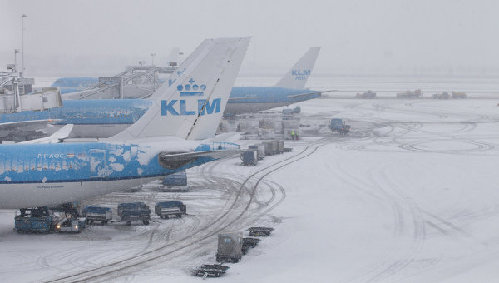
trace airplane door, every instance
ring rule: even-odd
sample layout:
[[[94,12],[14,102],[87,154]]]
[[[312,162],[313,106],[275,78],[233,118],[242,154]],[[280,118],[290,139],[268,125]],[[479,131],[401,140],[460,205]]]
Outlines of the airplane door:
[[[106,150],[93,149],[89,151],[90,155],[90,167],[91,177],[105,177],[104,171],[106,167]]]

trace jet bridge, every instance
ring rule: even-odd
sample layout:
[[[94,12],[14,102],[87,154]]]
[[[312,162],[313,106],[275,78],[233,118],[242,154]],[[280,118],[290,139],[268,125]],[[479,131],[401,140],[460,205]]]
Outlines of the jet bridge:
[[[162,81],[159,77],[159,74],[169,74],[174,72],[177,67],[176,64],[171,64],[167,67],[147,66],[130,66],[123,72],[111,77],[99,77],[97,85],[83,90],[79,92],[65,95],[65,98],[72,99],[100,99],[105,98],[109,99],[118,98],[144,98],[149,96],[161,85]]]
[[[62,106],[62,99],[59,90],[56,88],[50,87],[37,89],[33,88],[34,80],[33,78],[26,78],[18,76],[16,73],[0,73],[0,113],[7,113],[27,111],[42,111],[51,108]]]

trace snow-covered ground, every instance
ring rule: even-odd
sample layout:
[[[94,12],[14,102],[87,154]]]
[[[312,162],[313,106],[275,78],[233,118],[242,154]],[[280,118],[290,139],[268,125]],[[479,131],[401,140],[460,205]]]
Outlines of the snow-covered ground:
[[[188,216],[180,219],[163,220],[155,216],[150,226],[125,226],[119,223],[91,227],[79,235],[18,235],[12,230],[14,211],[0,211],[0,272],[3,282],[75,281],[128,282],[200,282],[200,278],[192,277],[189,272],[198,265],[213,262],[216,249],[216,235],[222,231],[243,230],[252,225],[268,225],[276,229],[270,237],[265,238],[237,264],[230,264],[231,268],[224,277],[212,280],[223,282],[496,282],[499,271],[499,200],[497,165],[499,161],[499,107],[494,99],[473,99],[438,101],[429,99],[417,100],[380,99],[368,100],[323,98],[300,103],[304,123],[326,123],[330,117],[346,118],[353,127],[352,133],[345,138],[322,131],[321,137],[307,137],[300,141],[286,143],[294,152],[266,158],[255,167],[242,167],[237,157],[207,164],[187,171],[192,190],[188,192],[160,192],[152,185],[138,192],[116,193],[91,201],[114,207],[122,201],[141,200],[153,206],[156,201],[168,199],[181,199],[187,204]]]
[[[236,282],[496,282],[499,271],[499,199],[497,165],[499,161],[499,111],[496,100],[439,101],[428,100],[348,100],[320,99],[301,104],[305,113],[334,113],[334,116],[350,118],[353,125],[359,126],[350,137],[326,139],[314,154],[268,177],[286,188],[286,200],[271,213],[283,220],[275,234],[258,248],[259,254],[245,258],[242,264],[232,267],[226,279]]]

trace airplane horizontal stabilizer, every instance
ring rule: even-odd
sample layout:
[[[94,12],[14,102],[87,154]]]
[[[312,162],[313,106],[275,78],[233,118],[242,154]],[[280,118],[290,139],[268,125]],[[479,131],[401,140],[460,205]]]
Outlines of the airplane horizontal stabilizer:
[[[203,159],[208,159],[215,160],[231,156],[232,156],[241,152],[238,150],[222,150],[218,151],[205,151],[187,152],[179,153],[163,152],[159,154],[159,164],[165,168],[172,170],[176,170],[186,165],[194,163],[198,160]]]

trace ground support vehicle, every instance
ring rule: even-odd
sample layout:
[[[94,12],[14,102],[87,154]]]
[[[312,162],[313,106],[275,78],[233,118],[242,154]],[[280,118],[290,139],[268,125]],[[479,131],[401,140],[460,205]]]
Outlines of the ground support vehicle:
[[[26,208],[20,209],[20,214],[15,217],[15,230],[19,233],[48,233],[53,230],[53,228],[57,219],[45,205],[44,207]]]
[[[399,98],[419,98],[423,97],[423,93],[422,93],[421,89],[417,89],[414,91],[409,91],[397,93],[396,97]]]
[[[180,218],[182,215],[186,214],[186,207],[184,203],[180,201],[165,201],[161,202],[157,202],[155,208],[155,213],[163,219],[169,218],[171,216],[175,216]]]
[[[256,247],[260,240],[260,239],[248,237],[244,237],[243,240],[242,251],[243,255],[247,255],[246,254],[250,248],[252,248]]]
[[[206,278],[204,277],[219,277],[225,273],[230,267],[219,264],[215,264],[211,265],[207,264],[208,265],[203,265],[199,267],[194,271],[194,275]]]
[[[241,151],[240,156],[241,161],[242,159],[242,165],[247,166],[256,166],[258,162],[258,150],[250,149],[249,150],[245,150]]]
[[[452,98],[456,99],[460,98],[462,99],[467,98],[467,94],[464,92],[452,92]]]
[[[95,222],[99,222],[102,224],[106,224],[110,221],[112,220],[112,212],[111,208],[107,207],[93,206],[88,206],[83,209],[82,215],[86,218],[86,223],[88,224],[92,224]]]
[[[258,144],[254,145],[251,145],[250,144],[249,149],[253,150],[257,150],[258,156],[258,160],[263,160],[265,155],[265,148],[263,144]]]
[[[376,92],[374,92],[370,90],[366,91],[368,92],[358,93],[357,92],[356,97],[359,98],[368,99],[372,99],[376,98]]]
[[[449,99],[450,97],[449,93],[447,92],[443,92],[441,93],[437,93],[432,95],[432,98],[435,99]]]
[[[218,235],[218,247],[216,255],[216,262],[237,262],[241,259],[242,255],[243,237],[243,232],[236,232],[234,233],[226,233]]]
[[[268,227],[251,227],[247,230],[249,231],[249,236],[270,236],[271,232],[275,229],[274,228]]]
[[[84,220],[79,219],[78,217],[74,217],[70,215],[66,216],[68,217],[65,217],[60,221],[56,224],[55,231],[58,232],[66,232],[79,233],[86,228],[86,224],[85,226],[86,221]]]
[[[130,226],[132,221],[142,221],[144,225],[149,225],[151,217],[151,211],[149,207],[143,202],[134,202],[132,203],[122,203],[118,205],[118,216],[120,216],[121,221],[126,223],[127,226]]]
[[[344,120],[339,118],[332,118],[330,122],[329,127],[332,132],[337,132],[341,135],[346,135],[350,130],[350,126],[346,124]]]

